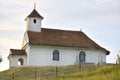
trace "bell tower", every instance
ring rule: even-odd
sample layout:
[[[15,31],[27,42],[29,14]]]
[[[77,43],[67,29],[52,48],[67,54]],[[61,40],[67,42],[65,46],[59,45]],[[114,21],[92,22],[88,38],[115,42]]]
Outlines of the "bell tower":
[[[25,20],[26,22],[26,31],[30,31],[41,32],[41,23],[43,19],[43,17],[39,14],[35,8],[36,8],[36,5],[34,3],[34,8],[32,12],[27,16]]]

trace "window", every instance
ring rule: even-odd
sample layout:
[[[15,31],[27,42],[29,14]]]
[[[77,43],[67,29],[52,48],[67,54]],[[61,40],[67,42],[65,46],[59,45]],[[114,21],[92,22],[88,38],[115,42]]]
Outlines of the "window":
[[[34,19],[33,22],[36,23],[36,19]]]
[[[59,51],[58,50],[54,50],[53,53],[53,60],[55,60],[59,61]]]
[[[85,60],[86,55],[84,51],[81,51],[79,55],[79,58],[80,62],[84,62]]]

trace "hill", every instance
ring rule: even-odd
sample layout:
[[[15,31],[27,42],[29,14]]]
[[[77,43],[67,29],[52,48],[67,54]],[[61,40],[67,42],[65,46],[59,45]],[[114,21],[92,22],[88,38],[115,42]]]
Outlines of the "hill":
[[[97,69],[94,71],[90,69],[83,72],[82,70],[82,72],[78,72],[78,68],[77,68],[78,66],[73,65],[75,66],[70,66],[54,67],[51,66],[47,67],[48,66],[44,67],[35,67],[31,66],[27,67],[20,67],[12,68],[8,70],[1,72],[0,73],[0,80],[119,80],[120,78],[120,66],[108,66]],[[93,68],[92,66],[91,68]]]
[[[74,73],[70,75],[66,75],[58,77],[57,80],[120,80],[120,65],[118,66],[111,66],[103,67],[99,69],[98,69],[95,71],[82,73],[78,72],[80,73]]]

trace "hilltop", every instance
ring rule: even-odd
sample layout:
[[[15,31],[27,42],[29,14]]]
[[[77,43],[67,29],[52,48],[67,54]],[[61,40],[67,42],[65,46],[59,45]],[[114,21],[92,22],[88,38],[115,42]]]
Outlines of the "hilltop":
[[[20,67],[12,68],[8,70],[1,72],[0,73],[0,80],[119,80],[120,78],[120,66],[107,66],[100,68],[96,69],[98,68],[93,68],[95,69],[94,71],[91,69],[86,69],[86,71],[79,72],[77,66],[73,65],[75,66],[70,66],[54,67],[50,66],[42,67],[36,67],[32,66],[26,67]]]

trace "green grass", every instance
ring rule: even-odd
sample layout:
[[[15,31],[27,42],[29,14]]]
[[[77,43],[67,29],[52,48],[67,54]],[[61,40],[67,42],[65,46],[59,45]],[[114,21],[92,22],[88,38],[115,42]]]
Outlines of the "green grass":
[[[58,80],[120,80],[120,66],[106,66],[108,67],[103,67],[95,71],[82,73],[81,72],[77,73],[74,73],[70,75],[59,76],[57,79]]]
[[[120,66],[107,66],[97,69],[96,66],[87,65],[81,66],[82,68],[82,72],[77,72],[79,71],[78,66],[79,65],[71,65],[69,66],[65,66],[57,67],[57,78],[56,75],[56,67],[49,66],[43,67],[35,67],[31,66],[27,67],[20,67],[12,68],[8,70],[1,72],[0,73],[0,80],[14,80],[12,79],[17,80],[120,80]]]

